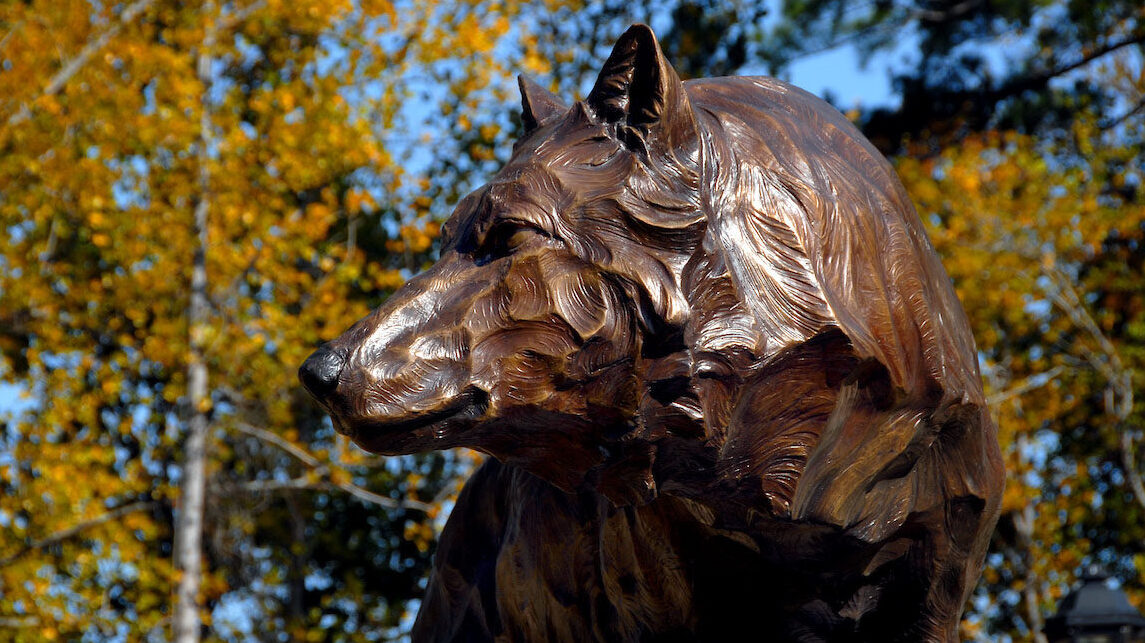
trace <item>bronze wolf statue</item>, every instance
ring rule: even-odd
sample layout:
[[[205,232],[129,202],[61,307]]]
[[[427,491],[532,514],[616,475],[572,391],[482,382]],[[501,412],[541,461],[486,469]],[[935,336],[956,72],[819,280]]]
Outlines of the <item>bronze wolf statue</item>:
[[[396,455],[465,445],[492,456],[467,483],[444,530],[413,637],[415,641],[954,641],[963,604],[976,582],[999,507],[1003,476],[995,428],[988,417],[969,324],[907,196],[890,166],[850,123],[823,101],[772,78],[732,77],[681,82],[649,28],[637,24],[620,38],[587,99],[568,106],[527,79],[521,79],[524,133],[506,166],[487,184],[461,201],[444,227],[440,261],[392,295],[383,306],[308,358],[299,375],[343,432],[368,451]]]

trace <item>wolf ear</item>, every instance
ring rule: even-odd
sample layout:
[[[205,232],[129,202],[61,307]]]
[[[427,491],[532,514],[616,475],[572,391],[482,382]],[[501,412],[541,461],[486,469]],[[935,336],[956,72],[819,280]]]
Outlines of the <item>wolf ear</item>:
[[[676,72],[666,59],[654,34],[647,25],[638,24],[632,26],[621,36],[603,67],[586,102],[598,119],[620,125],[618,132],[627,144],[642,143],[644,147],[659,147],[673,149],[694,136],[696,128],[693,112],[683,85]],[[639,141],[630,140],[634,135]]]
[[[568,107],[561,102],[559,98],[545,89],[526,75],[521,74],[518,78],[522,104],[522,121],[525,133],[533,132],[543,122],[551,117],[567,112]]]

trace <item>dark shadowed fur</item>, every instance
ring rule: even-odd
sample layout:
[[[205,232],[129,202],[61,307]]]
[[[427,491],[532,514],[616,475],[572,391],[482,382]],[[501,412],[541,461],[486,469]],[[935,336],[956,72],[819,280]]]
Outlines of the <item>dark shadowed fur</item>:
[[[569,106],[522,78],[524,133],[507,165],[484,187],[462,200],[445,226],[441,260],[303,365],[302,380],[330,412],[337,427],[369,451],[394,454],[466,445],[494,456],[469,480],[445,529],[414,635],[416,641],[954,641],[962,606],[976,580],[999,506],[1003,472],[994,429],[986,411],[969,324],[893,170],[839,113],[805,92],[768,78],[724,78],[681,83],[648,28],[636,25],[620,39],[587,100]]]

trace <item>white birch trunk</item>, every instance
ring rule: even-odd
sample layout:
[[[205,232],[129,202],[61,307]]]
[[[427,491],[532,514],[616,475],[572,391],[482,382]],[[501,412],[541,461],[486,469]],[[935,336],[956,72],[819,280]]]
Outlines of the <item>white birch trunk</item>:
[[[197,58],[197,73],[202,86],[198,156],[199,197],[194,212],[195,245],[193,259],[190,304],[188,312],[189,333],[188,394],[190,408],[182,471],[181,492],[174,537],[174,555],[178,578],[175,609],[173,617],[173,642],[178,643],[199,643],[201,629],[201,608],[199,598],[202,574],[202,543],[206,472],[206,443],[209,407],[208,376],[205,349],[208,310],[206,256],[208,245],[208,217],[211,203],[210,186],[210,157],[213,144],[213,133],[210,112],[210,95],[212,84],[212,55],[216,38],[214,3],[209,0],[203,6],[205,25],[204,35]]]

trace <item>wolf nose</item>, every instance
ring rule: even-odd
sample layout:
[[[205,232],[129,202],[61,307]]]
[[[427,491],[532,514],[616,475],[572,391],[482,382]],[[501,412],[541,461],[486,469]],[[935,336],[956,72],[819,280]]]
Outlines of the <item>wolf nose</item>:
[[[337,387],[339,376],[346,362],[340,353],[325,346],[315,351],[300,367],[299,376],[303,384],[314,397],[321,399],[334,392]]]

